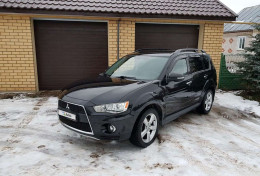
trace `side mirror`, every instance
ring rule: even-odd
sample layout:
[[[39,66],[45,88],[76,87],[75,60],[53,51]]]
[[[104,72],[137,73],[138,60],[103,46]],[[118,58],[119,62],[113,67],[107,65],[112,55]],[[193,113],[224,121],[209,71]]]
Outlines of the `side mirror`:
[[[170,73],[168,77],[168,81],[173,81],[178,82],[184,80],[185,78],[183,75],[174,73]]]

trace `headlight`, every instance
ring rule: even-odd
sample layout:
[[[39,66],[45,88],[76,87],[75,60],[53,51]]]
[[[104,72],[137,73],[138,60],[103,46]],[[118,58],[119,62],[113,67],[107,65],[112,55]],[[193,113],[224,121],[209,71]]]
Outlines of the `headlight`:
[[[117,113],[125,112],[128,108],[129,104],[129,101],[121,103],[119,103],[108,104],[102,105],[94,106],[94,110],[97,112],[102,112]]]

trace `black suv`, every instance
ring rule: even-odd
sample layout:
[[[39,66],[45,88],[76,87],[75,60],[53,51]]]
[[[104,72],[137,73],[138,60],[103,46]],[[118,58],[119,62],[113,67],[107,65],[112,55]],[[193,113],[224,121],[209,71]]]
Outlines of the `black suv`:
[[[104,73],[94,80],[87,80],[79,82],[66,88],[59,97],[58,112],[60,122],[66,127],[83,135],[86,135],[92,138],[106,140],[125,140],[129,139],[134,144],[141,147],[147,147],[154,141],[158,132],[158,127],[166,124],[172,121],[178,117],[192,110],[197,109],[200,113],[207,114],[211,109],[213,103],[216,85],[216,71],[211,60],[210,56],[201,50],[193,49],[181,49],[174,52],[167,50],[160,50],[142,49],[128,55],[119,60]]]

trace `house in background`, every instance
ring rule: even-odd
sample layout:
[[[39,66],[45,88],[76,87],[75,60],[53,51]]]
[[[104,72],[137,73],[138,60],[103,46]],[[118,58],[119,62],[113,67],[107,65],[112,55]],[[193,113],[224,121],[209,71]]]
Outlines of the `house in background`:
[[[248,47],[250,43],[252,40],[252,36],[256,35],[256,32],[251,25],[241,24],[236,24],[228,23],[224,25],[224,31],[222,48],[222,52],[226,55],[233,54],[231,55],[239,54],[243,52],[245,47]],[[258,6],[248,7],[244,9],[238,14],[237,21],[240,22],[245,22],[260,23],[260,5],[256,5]]]
[[[212,58],[218,73],[220,66],[220,59],[222,44],[224,23],[228,21],[234,21],[237,15],[224,5],[217,0],[173,0],[168,1],[142,0],[133,0],[129,1],[123,0],[72,0],[25,1],[3,0],[0,3],[0,91],[24,91],[55,90],[60,89],[69,84],[77,80],[96,77],[119,58],[140,48],[164,48],[175,49],[191,47],[205,50]]]

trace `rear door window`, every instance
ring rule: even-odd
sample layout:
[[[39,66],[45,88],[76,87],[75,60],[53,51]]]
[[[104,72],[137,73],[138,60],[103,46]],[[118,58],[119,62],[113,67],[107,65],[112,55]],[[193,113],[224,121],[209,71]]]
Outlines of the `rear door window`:
[[[209,58],[205,56],[201,56],[203,60],[204,66],[205,71],[206,70],[209,69],[210,63]]]
[[[189,57],[189,60],[190,72],[193,73],[200,71],[204,69],[203,66],[204,62],[203,64],[203,59],[199,56],[197,57]]]

